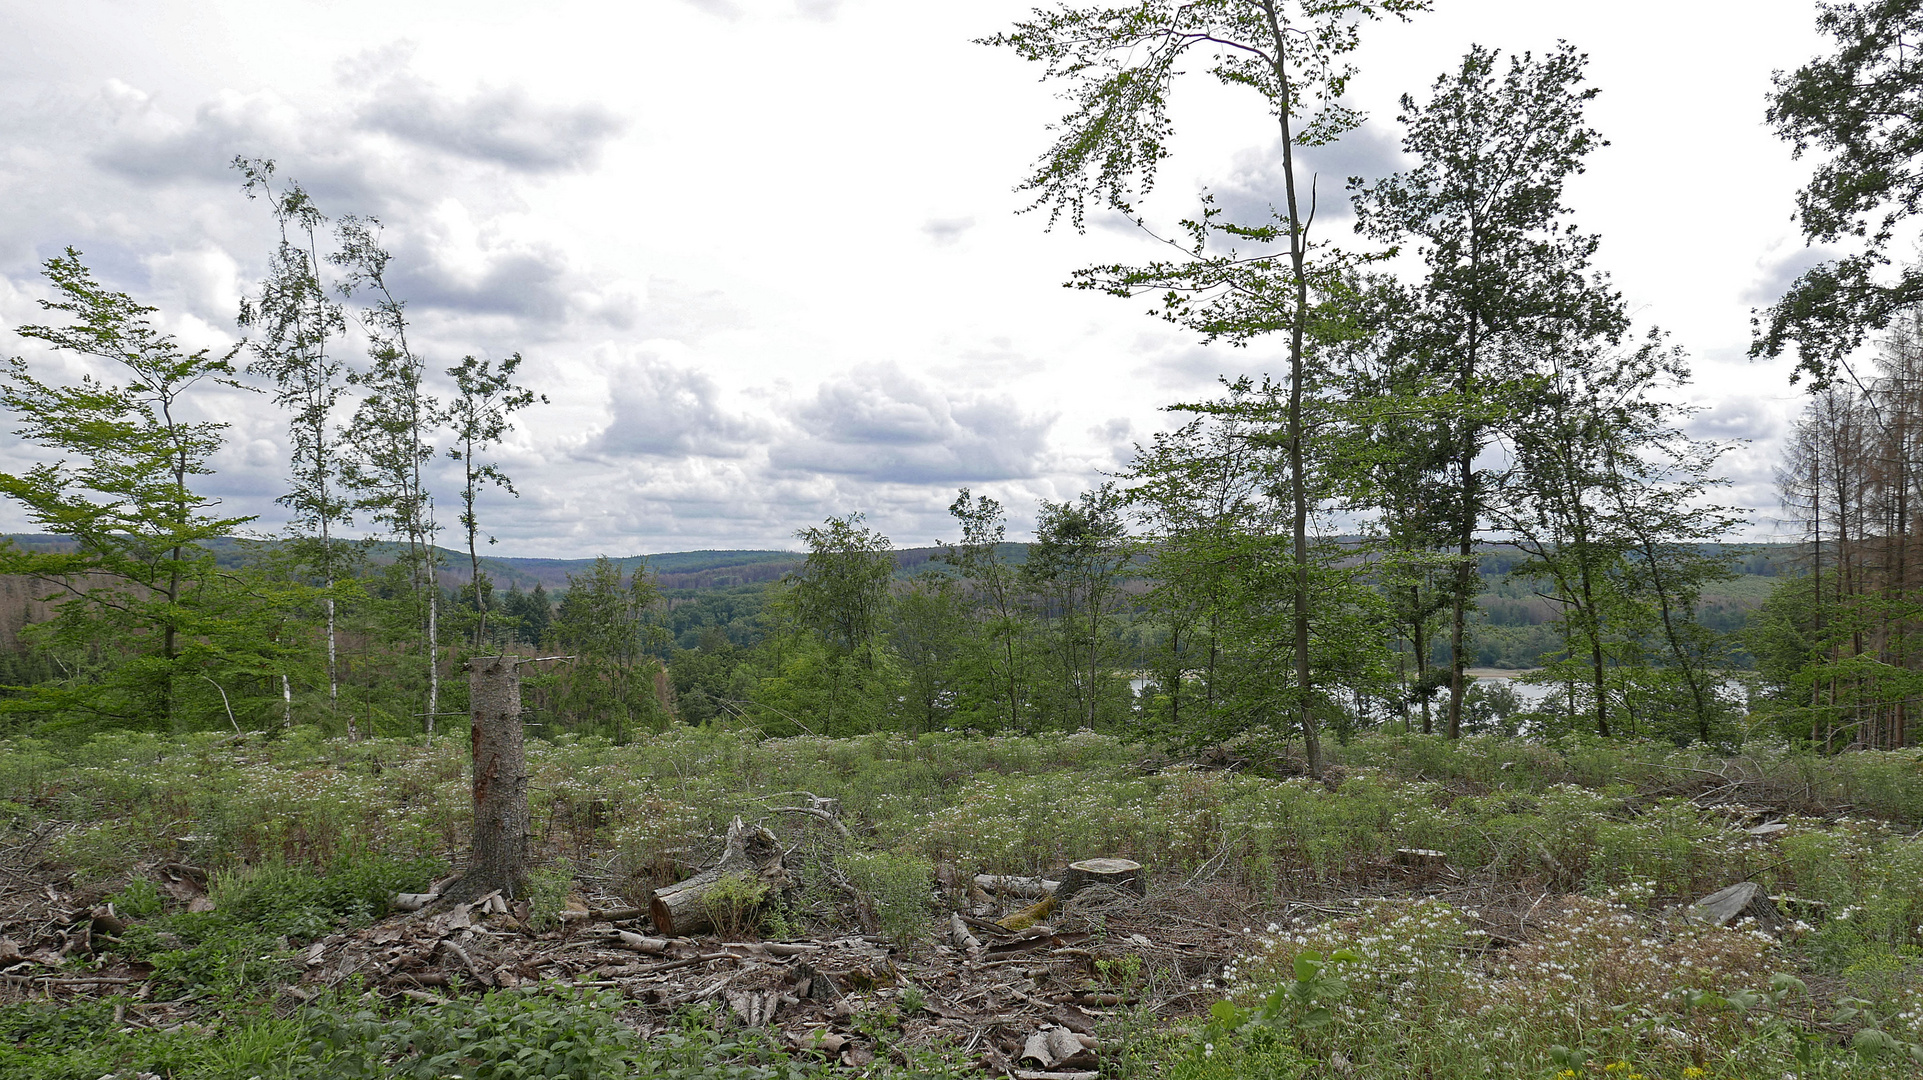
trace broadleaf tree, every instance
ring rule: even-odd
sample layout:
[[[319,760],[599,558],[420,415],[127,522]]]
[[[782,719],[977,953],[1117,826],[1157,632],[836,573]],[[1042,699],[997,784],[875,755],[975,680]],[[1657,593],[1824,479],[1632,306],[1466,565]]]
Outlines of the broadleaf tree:
[[[1291,709],[1313,774],[1322,772],[1311,655],[1310,482],[1304,405],[1316,304],[1351,265],[1335,250],[1312,246],[1313,185],[1299,175],[1298,146],[1331,143],[1363,118],[1342,101],[1364,24],[1385,16],[1403,18],[1429,7],[1424,0],[1137,0],[1126,3],[1065,3],[1039,11],[1007,32],[984,40],[1044,66],[1044,78],[1062,85],[1071,109],[1056,126],[1057,138],[1022,186],[1055,224],[1064,213],[1080,229],[1090,205],[1136,216],[1135,201],[1152,189],[1175,134],[1168,101],[1178,78],[1193,70],[1258,96],[1278,127],[1282,180],[1271,222],[1222,221],[1211,205],[1187,224],[1194,247],[1167,261],[1142,267],[1100,266],[1082,274],[1081,283],[1126,296],[1160,294],[1164,316],[1201,331],[1208,339],[1240,343],[1274,332],[1288,339],[1284,429],[1292,519],[1291,650],[1296,686]],[[1256,247],[1253,254],[1209,252],[1210,235]]]
[[[341,439],[335,414],[346,388],[343,363],[328,351],[332,342],[346,333],[346,315],[323,281],[320,236],[328,221],[297,181],[278,181],[273,160],[236,157],[232,165],[243,176],[243,192],[249,199],[265,198],[278,229],[278,240],[256,294],[242,299],[237,322],[258,332],[246,345],[253,356],[247,371],[274,382],[273,401],[287,412],[290,447],[289,490],[275,500],[289,511],[289,529],[296,538],[299,558],[320,578],[323,586],[329,713],[338,713],[339,685],[337,582],[348,569],[336,537],[338,528],[352,524],[348,499],[341,482]]]
[[[1402,149],[1416,161],[1407,171],[1373,182],[1352,179],[1359,230],[1387,244],[1415,243],[1426,273],[1412,292],[1413,309],[1396,333],[1428,369],[1399,386],[1404,402],[1426,404],[1442,425],[1437,433],[1444,444],[1447,542],[1454,552],[1449,629],[1451,665],[1445,730],[1452,738],[1460,734],[1476,592],[1482,584],[1477,561],[1489,481],[1484,455],[1503,415],[1511,375],[1544,344],[1568,337],[1618,340],[1628,327],[1619,299],[1603,278],[1588,269],[1598,241],[1569,227],[1562,195],[1567,178],[1581,172],[1587,154],[1606,144],[1585,119],[1585,107],[1598,91],[1583,85],[1586,58],[1566,43],[1542,58],[1523,52],[1502,65],[1499,52],[1476,45],[1457,68],[1435,80],[1429,100],[1401,98]]]
[[[477,503],[481,488],[491,484],[518,498],[513,482],[497,462],[482,460],[489,449],[500,442],[512,425],[512,414],[549,399],[513,382],[523,358],[517,352],[496,365],[491,361],[465,356],[461,364],[446,370],[455,381],[457,393],[449,402],[443,417],[452,429],[453,444],[446,451],[448,458],[461,463],[463,469],[462,508],[459,518],[470,559],[470,578],[477,616],[472,640],[477,648],[484,642],[490,603],[478,557],[477,540],[480,530]]]
[[[404,573],[422,642],[427,686],[424,728],[431,735],[439,710],[439,551],[434,542],[440,528],[424,470],[436,452],[431,441],[439,412],[439,401],[427,391],[425,361],[411,345],[405,302],[395,294],[387,277],[392,255],[383,247],[379,220],[349,217],[338,224],[339,249],[329,257],[345,272],[338,289],[345,296],[366,297],[357,314],[367,340],[370,366],[353,377],[365,392],[350,421],[342,476],[354,495],[356,504],[403,546]]]
[[[235,663],[254,671],[270,666],[278,645],[236,625],[224,592],[232,592],[209,545],[253,519],[220,514],[218,500],[195,489],[220,446],[226,423],[191,418],[206,407],[200,396],[218,387],[239,388],[231,351],[187,350],[152,322],[157,311],[99,283],[73,248],[43,264],[55,298],[37,301],[43,310],[67,316],[65,324],[17,326],[17,335],[108,366],[116,375],[63,385],[43,378],[21,357],[10,358],[0,379],[0,404],[18,420],[15,436],[50,455],[22,474],[0,474],[0,493],[14,501],[35,526],[72,541],[70,551],[28,550],[10,542],[0,545],[0,573],[26,575],[54,591],[57,613],[46,633],[69,644],[124,651],[128,658],[94,680],[40,690],[7,703],[11,710],[64,712],[109,723],[171,728],[180,721],[178,701],[201,680],[215,685]]]
[[[1903,227],[1923,206],[1923,68],[1916,55],[1923,42],[1923,7],[1911,0],[1871,0],[1863,3],[1817,3],[1817,29],[1835,41],[1834,51],[1790,72],[1776,72],[1766,117],[1796,156],[1823,155],[1797,198],[1797,217],[1807,243],[1835,251],[1836,256],[1805,270],[1776,302],[1757,316],[1751,356],[1773,358],[1795,349],[1799,374],[1824,385],[1870,335],[1889,328],[1902,312],[1923,302],[1923,266],[1913,262],[1893,269],[1892,247],[1907,236]]]

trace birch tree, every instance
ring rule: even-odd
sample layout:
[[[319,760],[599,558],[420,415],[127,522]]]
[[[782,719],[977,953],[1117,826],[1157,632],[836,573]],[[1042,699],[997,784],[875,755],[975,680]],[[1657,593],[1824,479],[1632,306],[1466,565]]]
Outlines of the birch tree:
[[[244,177],[242,191],[250,199],[265,198],[280,235],[256,294],[242,299],[237,323],[257,333],[246,344],[253,357],[246,370],[273,381],[275,404],[287,411],[290,448],[289,490],[275,501],[290,512],[289,528],[302,542],[300,556],[319,576],[323,586],[329,714],[338,713],[339,677],[336,584],[344,568],[335,533],[352,522],[341,478],[341,445],[335,414],[345,389],[344,364],[329,351],[332,342],[346,333],[345,313],[323,282],[320,236],[328,222],[298,182],[277,180],[274,161],[236,157],[232,165]],[[284,674],[281,685],[291,712],[291,690]]]

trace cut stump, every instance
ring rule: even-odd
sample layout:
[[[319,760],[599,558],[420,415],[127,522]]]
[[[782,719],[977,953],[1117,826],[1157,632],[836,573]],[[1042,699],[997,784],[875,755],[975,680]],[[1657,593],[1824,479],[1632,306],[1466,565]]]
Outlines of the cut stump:
[[[475,657],[469,660],[471,714],[473,826],[472,852],[468,872],[440,892],[443,900],[468,903],[496,889],[516,899],[524,894],[530,860],[530,819],[527,769],[518,667],[523,658],[511,656]]]
[[[1139,897],[1145,895],[1146,879],[1143,865],[1130,860],[1118,858],[1094,858],[1070,864],[1060,883],[1053,891],[1054,900],[1065,902],[1079,892],[1094,885],[1106,885]]]

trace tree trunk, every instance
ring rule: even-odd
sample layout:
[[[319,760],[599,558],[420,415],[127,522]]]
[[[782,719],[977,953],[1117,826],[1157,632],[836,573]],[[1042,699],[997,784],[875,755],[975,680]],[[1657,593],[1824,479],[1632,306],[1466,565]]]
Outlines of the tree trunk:
[[[431,565],[428,570],[428,584],[429,588],[426,635],[429,686],[425,722],[425,731],[429,736],[434,733],[439,701],[439,685],[437,645],[438,584]],[[517,747],[521,745],[520,741],[518,676],[514,676],[514,710],[517,718],[515,722]]]
[[[530,857],[530,818],[528,800],[528,780],[517,656],[476,657],[469,661],[472,734],[474,829],[470,865],[465,875],[443,894],[452,900],[471,899],[497,889],[512,900],[524,891]]]

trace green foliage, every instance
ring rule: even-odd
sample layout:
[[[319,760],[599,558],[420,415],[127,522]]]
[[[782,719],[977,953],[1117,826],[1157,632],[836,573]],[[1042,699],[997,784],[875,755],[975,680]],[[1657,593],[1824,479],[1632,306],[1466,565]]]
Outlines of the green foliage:
[[[1836,374],[1837,366],[1869,335],[1889,327],[1898,314],[1923,298],[1923,269],[1906,267],[1891,281],[1884,274],[1890,244],[1918,206],[1919,180],[1913,163],[1919,132],[1919,98],[1923,98],[1923,78],[1909,61],[1909,44],[1923,27],[1923,13],[1906,0],[1872,0],[1862,3],[1818,3],[1816,30],[1835,41],[1834,50],[1791,72],[1776,71],[1767,117],[1798,158],[1813,150],[1824,154],[1797,199],[1797,216],[1811,245],[1854,243],[1856,249],[1804,271],[1760,321],[1751,355],[1774,358],[1794,346],[1800,374],[1824,384]]]
[[[718,934],[725,939],[739,939],[749,934],[760,923],[759,912],[770,891],[768,883],[746,873],[731,873],[723,875],[711,884],[702,897],[704,912]]]
[[[558,926],[560,913],[566,908],[569,893],[574,877],[570,866],[537,868],[529,873],[524,892],[531,905],[530,922],[537,931],[546,932]]]
[[[43,720],[168,728],[214,703],[236,674],[287,670],[288,648],[278,639],[290,587],[255,581],[237,584],[219,571],[209,543],[250,519],[217,515],[217,500],[196,490],[222,440],[225,423],[185,421],[180,416],[218,387],[238,387],[229,356],[185,352],[150,321],[155,310],[100,285],[72,249],[44,265],[57,299],[40,301],[42,309],[70,316],[67,326],[19,326],[17,334],[109,364],[118,382],[85,377],[76,385],[55,385],[35,376],[26,361],[15,356],[0,377],[0,404],[21,420],[15,435],[49,456],[21,475],[0,475],[0,490],[38,527],[69,539],[60,549],[31,549],[0,542],[0,573],[30,575],[46,585],[56,616],[31,631],[37,645],[68,661],[68,678],[38,683],[0,702],[0,711],[32,714]],[[264,605],[246,593],[249,587],[265,585],[273,595]]]
[[[316,1008],[307,1014],[311,1043],[297,1065],[313,1074],[372,1080],[464,1076],[479,1080],[519,1080],[536,1077],[563,1077],[575,1080],[627,1077],[644,1061],[641,1040],[614,1019],[621,998],[589,990],[572,992],[556,987],[541,995],[499,990],[477,999],[454,999],[431,1012],[340,1011]]]
[[[930,930],[930,901],[934,877],[933,864],[926,858],[889,852],[853,853],[840,860],[840,868],[854,887],[872,904],[874,917],[880,933],[904,947],[925,940]]]

